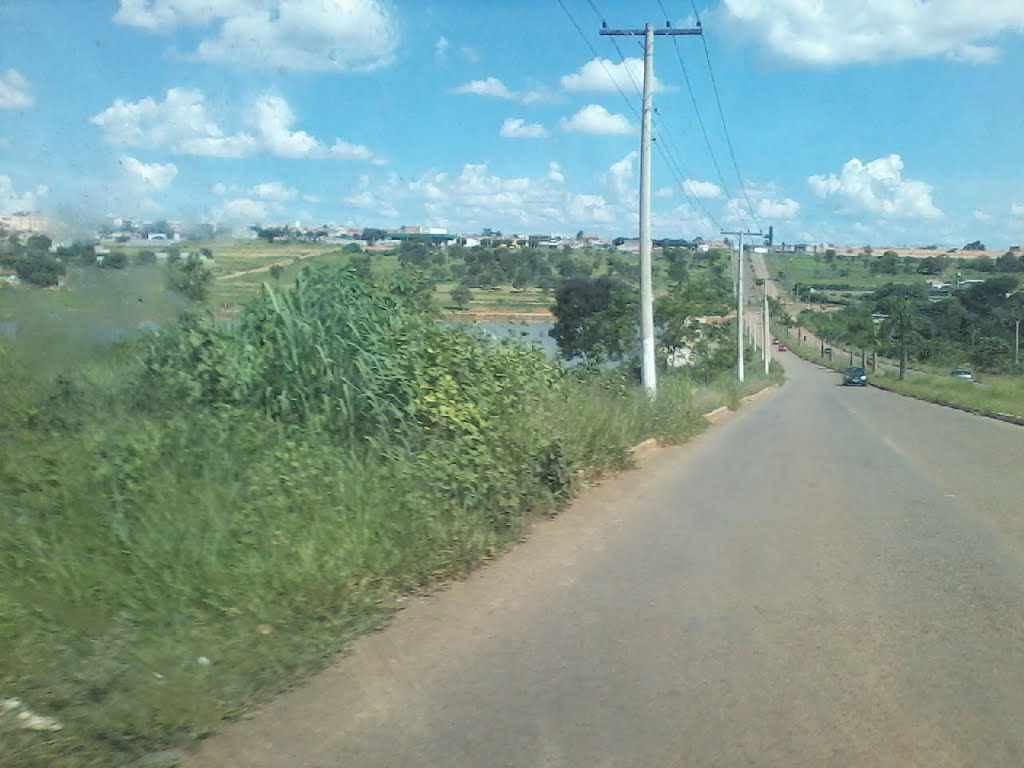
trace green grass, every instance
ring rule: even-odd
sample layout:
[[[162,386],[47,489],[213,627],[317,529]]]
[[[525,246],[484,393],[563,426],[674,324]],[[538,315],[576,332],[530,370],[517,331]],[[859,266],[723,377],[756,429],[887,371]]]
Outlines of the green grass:
[[[848,284],[854,290],[871,291],[890,283],[907,283],[923,285],[927,279],[939,279],[949,282],[955,280],[958,269],[965,279],[986,276],[967,267],[963,268],[952,266],[940,275],[927,275],[915,273],[883,274],[874,273],[862,261],[859,254],[846,260],[829,264],[821,257],[816,258],[813,254],[787,254],[773,253],[764,258],[772,276],[778,280],[780,273],[784,274],[783,284],[789,288],[798,283],[806,285],[831,284]],[[830,291],[835,296],[849,291]],[[873,258],[881,254],[875,253]]]
[[[398,298],[396,288],[361,284],[321,291],[308,279],[297,295],[266,297],[232,330],[192,323],[150,353],[135,344],[97,352],[58,379],[48,367],[40,374],[46,351],[17,343],[0,346],[0,526],[0,698],[17,697],[39,714],[57,718],[64,729],[45,733],[18,730],[10,716],[0,716],[0,752],[4,768],[120,766],[150,751],[187,745],[319,668],[358,634],[385,623],[404,594],[428,589],[467,572],[521,538],[536,518],[557,512],[577,488],[578,478],[629,465],[629,447],[651,435],[675,443],[703,429],[702,414],[765,385],[756,375],[739,388],[726,373],[699,383],[684,374],[664,376],[655,403],[623,376],[564,374],[535,351],[489,345],[441,327]],[[345,428],[354,418],[367,427],[349,439]]]
[[[897,374],[889,371],[880,371],[872,376],[872,382],[877,386],[902,394],[938,403],[947,403],[984,413],[1007,414],[1024,419],[1024,378],[1009,376],[985,376],[983,381],[975,383],[948,376],[910,376],[899,382]]]

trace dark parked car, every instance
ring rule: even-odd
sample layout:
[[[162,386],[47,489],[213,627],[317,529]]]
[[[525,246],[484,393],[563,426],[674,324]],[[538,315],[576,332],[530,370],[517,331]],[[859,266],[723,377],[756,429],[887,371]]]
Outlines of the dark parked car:
[[[969,381],[973,381],[973,375],[971,371],[967,369],[962,368],[958,368],[953,370],[950,375],[954,377]]]
[[[843,374],[843,385],[867,386],[868,381],[867,371],[861,367],[847,367]]]

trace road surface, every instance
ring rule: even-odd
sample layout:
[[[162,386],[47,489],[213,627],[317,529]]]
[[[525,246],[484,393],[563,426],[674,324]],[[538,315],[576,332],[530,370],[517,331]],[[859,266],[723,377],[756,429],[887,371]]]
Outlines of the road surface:
[[[1021,768],[1024,754],[1024,429],[875,390],[837,387],[837,375],[781,354],[790,376],[788,386],[728,417],[691,444],[657,452],[639,470],[612,478],[497,562],[439,595],[411,602],[387,630],[361,639],[350,655],[300,689],[279,698],[253,719],[230,725],[192,757],[191,768],[506,768],[634,766],[822,768],[826,766]]]

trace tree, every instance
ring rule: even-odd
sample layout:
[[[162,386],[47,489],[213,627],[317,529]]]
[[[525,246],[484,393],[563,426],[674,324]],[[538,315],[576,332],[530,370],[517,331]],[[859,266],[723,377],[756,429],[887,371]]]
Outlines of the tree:
[[[899,379],[904,380],[910,347],[920,339],[919,329],[921,324],[921,304],[910,298],[894,298],[887,302],[886,309],[888,316],[883,325],[883,330],[896,342],[899,352]]]
[[[567,280],[556,292],[554,311],[556,320],[549,334],[556,341],[561,355],[566,361],[580,356],[587,362],[602,362],[608,360],[620,360],[636,341],[638,318],[638,297],[635,291],[621,281],[607,275],[598,278],[578,277]]]
[[[279,281],[281,276],[283,272],[283,267],[279,264],[274,264],[270,266],[269,271],[270,276],[276,281]]]
[[[451,292],[451,297],[452,301],[460,311],[467,308],[472,298],[472,292],[469,286],[464,283],[459,283]]]
[[[277,239],[287,239],[291,233],[290,227],[281,227],[277,226],[271,227],[264,227],[255,225],[250,227],[250,230],[254,232],[259,239],[265,239],[268,243],[272,243]]]
[[[61,277],[65,274],[66,268],[63,262],[59,261],[50,254],[45,252],[29,251],[22,258],[17,261],[16,270],[19,279],[27,283],[45,287],[58,286]]]
[[[369,245],[372,245],[379,240],[385,239],[388,233],[383,230],[375,228],[363,228],[360,239],[364,241]]]
[[[118,250],[104,255],[102,267],[106,269],[122,269],[127,266],[128,260],[127,254],[120,250]]]
[[[885,274],[896,274],[900,272],[900,258],[893,250],[887,250],[879,257],[872,264],[871,268],[873,272]]]
[[[154,251],[147,249],[141,249],[136,253],[134,261],[135,265],[149,265],[156,262],[156,255]]]
[[[48,252],[52,246],[52,239],[46,235],[40,234],[34,234],[29,237],[25,243],[27,250],[34,252]]]
[[[193,302],[199,303],[206,300],[213,277],[212,272],[205,267],[197,255],[190,255],[188,259],[170,267],[168,275],[168,284],[171,289],[180,293]]]

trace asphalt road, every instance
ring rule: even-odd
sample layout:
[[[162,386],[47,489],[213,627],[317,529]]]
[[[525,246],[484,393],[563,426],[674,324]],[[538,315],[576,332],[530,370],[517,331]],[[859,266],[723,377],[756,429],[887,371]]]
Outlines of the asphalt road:
[[[847,767],[1021,767],[1024,752],[1024,429],[867,388],[843,389],[835,374],[781,354],[791,378],[786,387],[725,419],[691,444],[657,452],[640,469],[608,480],[501,560],[437,596],[411,602],[388,629],[365,638],[330,670],[205,744],[192,768],[419,768],[705,766]]]

